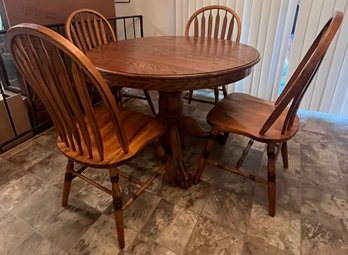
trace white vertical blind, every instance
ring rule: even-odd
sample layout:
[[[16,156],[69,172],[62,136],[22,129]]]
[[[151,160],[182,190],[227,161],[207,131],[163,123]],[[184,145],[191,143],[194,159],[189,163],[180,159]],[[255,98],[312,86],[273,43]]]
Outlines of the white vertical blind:
[[[262,57],[260,62],[254,69],[253,73],[248,77],[234,86],[229,87],[230,91],[241,91],[265,98],[271,99],[275,93],[273,92],[275,88],[279,88],[280,76],[275,74],[279,70],[278,65],[284,64],[285,56],[281,51],[283,44],[288,41],[289,36],[285,37],[284,32],[290,35],[290,30],[285,26],[293,23],[288,20],[293,19],[297,0],[217,0],[176,0],[176,15],[177,19],[176,26],[176,35],[183,35],[185,26],[188,19],[196,10],[204,6],[215,4],[228,6],[236,11],[242,20],[242,25],[241,42],[254,46],[258,49]],[[277,78],[278,83],[274,82]],[[292,15],[288,15],[291,11]]]
[[[347,100],[348,78],[347,74],[348,70],[347,65],[348,51],[347,53],[348,39],[348,23],[347,17],[348,0],[301,0],[297,26],[290,56],[289,66],[288,79],[310,46],[314,39],[326,22],[336,10],[344,11],[345,16],[339,32],[330,47],[325,57],[317,74],[307,92],[303,100],[301,107],[302,108],[348,116]]]
[[[240,91],[273,100],[277,98],[283,73],[283,69],[290,41],[290,37],[297,4],[300,4],[297,24],[289,58],[289,67],[287,75],[288,80],[320,30],[336,10],[340,10],[347,14],[348,0],[227,0],[176,0],[176,35],[183,35],[185,26],[188,19],[196,10],[204,6],[215,4],[225,5],[235,10],[241,18],[242,24],[241,42],[254,46],[258,49],[262,57],[260,62],[254,69],[253,73],[242,81],[238,82],[235,86],[230,86],[230,91]],[[301,106],[303,108],[348,116],[348,17],[345,16],[340,32],[330,47],[324,60],[305,97]]]

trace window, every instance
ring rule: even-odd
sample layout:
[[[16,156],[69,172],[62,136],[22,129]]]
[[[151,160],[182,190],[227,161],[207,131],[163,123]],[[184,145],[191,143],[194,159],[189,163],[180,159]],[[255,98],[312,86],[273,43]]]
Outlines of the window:
[[[293,25],[290,36],[289,44],[287,48],[287,52],[285,61],[283,69],[282,77],[281,82],[278,93],[279,96],[281,94],[285,86],[287,72],[288,70],[288,60],[290,53],[291,48],[291,44],[292,44],[296,27],[298,14],[299,10],[299,4],[297,4],[295,17],[294,20]]]

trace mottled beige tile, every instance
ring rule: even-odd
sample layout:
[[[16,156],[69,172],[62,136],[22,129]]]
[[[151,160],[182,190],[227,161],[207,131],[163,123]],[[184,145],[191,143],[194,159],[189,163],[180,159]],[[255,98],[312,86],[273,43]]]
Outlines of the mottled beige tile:
[[[70,255],[77,254],[87,254],[91,255],[93,254],[100,255],[117,254],[120,250],[118,243],[114,218],[111,216],[101,215],[98,220],[94,223],[69,252]],[[132,241],[136,235],[135,231],[125,226],[125,248],[127,248]]]
[[[66,253],[62,251],[62,250],[55,246],[49,241],[38,234],[37,233],[33,233],[10,254],[13,255],[61,255],[65,255]]]
[[[157,153],[155,144],[150,144],[144,148],[139,152],[138,152],[137,156],[130,161],[126,162],[126,163],[119,166],[120,170],[126,173],[134,176],[138,178],[143,181],[145,181],[153,176],[158,170],[162,163]],[[154,193],[157,193],[158,189],[162,186],[166,178],[164,174],[154,180],[154,182],[148,187],[147,191]]]
[[[208,199],[202,212],[202,216],[209,218],[218,222],[223,225],[228,226],[232,228],[237,229],[242,232],[245,232],[246,230],[250,215],[252,202],[253,182],[249,179],[237,176],[239,178],[235,178],[234,187],[233,191],[231,182],[231,189],[229,190],[217,188],[212,188],[212,190],[208,197]]]
[[[344,237],[348,233],[344,233],[342,230],[335,228],[332,226],[326,226],[320,223],[313,221],[310,219],[304,219],[302,223],[302,254],[309,254],[318,255],[331,254],[340,255],[347,254],[348,246]]]
[[[236,254],[241,254],[242,249],[244,240],[244,234],[235,229],[229,228],[222,226],[211,220],[203,217],[200,217],[195,227],[185,251],[185,254],[189,255],[193,254],[202,255],[209,254],[209,255],[213,254],[220,255],[224,254],[229,255]]]
[[[337,154],[337,155],[339,163],[340,168],[342,173],[347,174],[348,174],[348,154],[338,153]]]
[[[23,142],[19,144],[7,151],[0,155],[4,158],[10,158],[12,156],[17,154],[24,149],[29,147],[36,143],[36,137],[38,136],[36,136]]]
[[[132,169],[132,174],[136,175],[137,177],[142,178],[143,174],[145,178],[150,174],[155,172],[161,164],[161,161],[157,153],[156,146],[155,144],[149,144],[140,151],[138,152],[136,157],[129,161],[125,164],[121,166],[120,169],[124,171],[124,166],[126,165],[127,167]]]
[[[0,204],[8,210],[12,210],[18,206],[24,203],[30,195],[34,193],[38,190],[42,188],[44,184],[39,178],[30,173],[22,176],[18,179],[14,179],[10,181],[0,189]]]
[[[341,136],[336,136],[335,139],[334,146],[336,147],[336,151],[340,154],[345,155],[347,158],[348,154],[348,133],[347,135]]]
[[[179,254],[183,251],[195,225],[197,221],[198,216],[188,210],[176,205],[174,205],[164,200],[161,200],[157,208],[151,216],[141,231],[144,236]]]
[[[213,149],[211,153],[210,159],[216,161],[220,162],[229,167],[234,167],[240,158],[244,150],[248,143],[249,138],[247,141],[243,142],[243,144],[232,143],[228,142],[226,145],[221,145],[217,144]],[[259,174],[260,168],[261,163],[264,152],[256,148],[252,147],[244,160],[243,164],[241,168],[243,170],[249,172],[253,174]],[[263,145],[262,148],[263,150]]]
[[[54,149],[54,150],[58,151],[58,147],[56,146],[57,138],[58,136],[54,127],[43,132],[37,136],[36,137],[36,142],[40,144],[45,147]]]
[[[344,186],[346,193],[347,199],[348,197],[348,174],[342,174],[342,178],[344,185]]]
[[[0,158],[0,188],[12,180],[17,179],[26,174],[26,172],[23,167],[21,167],[18,165],[12,162],[2,158]]]
[[[348,171],[348,120],[306,111],[300,111],[301,127],[297,135],[288,143],[289,159],[289,169],[283,169],[281,157],[277,160],[277,213],[274,219],[267,214],[267,187],[208,165],[202,177],[203,182],[186,190],[169,186],[165,175],[157,179],[152,186],[125,211],[126,237],[125,251],[119,251],[117,242],[111,197],[77,178],[73,182],[69,207],[65,210],[60,206],[65,158],[56,149],[56,135],[53,128],[1,155],[0,166],[0,252],[15,249],[12,254],[63,254],[72,247],[70,254],[184,254],[198,253],[203,254],[265,254],[269,255],[300,254],[346,254],[348,247]],[[124,171],[135,175],[143,180],[152,175],[160,163],[154,146],[147,146],[138,156],[119,168]],[[243,136],[230,134],[226,144],[215,144],[211,157],[233,166],[249,139]],[[255,142],[243,168],[254,174],[267,177],[265,144]],[[192,172],[196,171],[198,161],[207,140],[185,137],[183,155],[185,166]],[[189,106],[184,99],[184,113],[194,117],[203,128],[210,129],[206,121],[206,115],[213,105],[194,102]],[[89,169],[85,174],[110,188],[108,171]],[[131,99],[126,105],[150,114],[145,100]],[[126,200],[137,187],[122,180],[120,185]],[[154,92],[152,96],[157,106],[158,93]],[[40,233],[31,234],[31,226]],[[301,250],[298,241],[302,234]],[[97,220],[101,212],[107,213]],[[245,239],[242,252],[240,244]],[[208,217],[198,217],[200,213]],[[299,231],[299,218],[302,224]],[[6,245],[1,244],[5,237]],[[54,172],[58,168],[62,173]]]
[[[201,181],[198,185],[194,185],[187,189],[183,189],[179,187],[173,187],[168,184],[163,186],[159,191],[159,195],[164,199],[174,204],[179,205],[196,213],[197,214],[201,213],[209,195],[211,191],[211,187],[208,183]]]
[[[291,177],[292,180],[298,179],[298,185],[300,185],[301,173],[301,144],[292,140],[291,140],[287,143],[288,153],[288,168],[284,168],[283,163],[282,157],[280,154],[278,158],[277,157],[276,166],[276,170],[277,178],[286,177],[286,178]],[[267,153],[263,153],[262,157],[262,161],[260,169],[261,174],[262,172],[262,177],[267,177],[267,166],[268,160]]]
[[[249,223],[248,232],[248,236],[262,240],[262,241],[280,249],[284,251],[288,254],[300,254],[300,215],[289,212],[283,209],[278,207],[276,213],[275,217],[269,216],[268,209],[267,207],[254,203]]]
[[[118,255],[135,255],[151,254],[172,255],[176,255],[176,253],[166,248],[146,237],[140,234],[139,233],[133,242],[127,247],[126,251],[118,253],[120,254]]]
[[[329,193],[324,189],[314,189],[307,186],[302,186],[302,200],[301,213],[302,217],[304,217],[328,226],[340,227],[344,217],[344,213],[347,209],[346,210],[348,203],[345,194],[341,196],[334,195]]]
[[[124,214],[125,220],[125,224],[138,232],[141,230],[147,221],[152,215],[153,211],[155,210],[161,199],[161,198],[155,195],[148,192],[146,192],[136,199],[132,205],[125,210]]]
[[[301,174],[302,186],[310,188],[318,189],[323,190],[328,193],[333,194],[340,196],[345,194],[344,181],[341,176],[339,168],[327,166],[307,165],[303,164]]]
[[[332,199],[335,204],[337,207],[342,213],[347,220],[348,218],[348,199],[346,197],[342,196],[343,197],[336,196],[332,196]]]
[[[296,167],[300,165],[301,153],[301,142],[298,142],[293,139],[292,139],[287,142],[288,155],[289,161],[293,160],[295,165],[292,167]],[[282,164],[282,158],[283,157],[279,156],[279,160]],[[297,163],[299,164],[296,164]]]
[[[325,134],[311,131],[304,130],[301,143],[305,145],[310,145],[315,144],[315,149],[334,151],[335,151],[336,147],[334,138],[329,134]]]
[[[112,202],[112,196],[97,188],[89,184],[85,181],[80,178],[75,178],[73,181],[73,185],[71,189],[71,193],[74,197],[93,208],[101,212],[103,212],[109,207]],[[82,173],[87,177],[95,181],[105,187],[111,190],[111,185],[109,173],[108,169],[102,169],[88,168]]]
[[[249,237],[247,237],[245,242],[244,245],[242,255],[287,255],[288,253],[277,248],[272,246],[264,241],[257,238]]]
[[[280,157],[277,162],[276,171],[276,203],[277,207],[282,207],[282,208],[295,213],[300,213],[301,209],[301,167],[298,160],[294,160],[293,158],[289,159],[289,168],[287,169],[283,168],[282,161]],[[255,190],[254,201],[260,204],[268,206],[268,186],[260,183],[255,183]],[[267,174],[267,169],[266,165],[267,159],[263,161],[262,167]]]
[[[15,149],[10,151],[10,152],[3,155],[3,158],[7,159],[21,166],[25,169],[27,169],[31,167],[52,153],[52,148],[48,148],[43,146],[40,144],[30,140],[30,141],[27,142],[26,146],[22,145],[19,151],[17,151],[16,147]],[[51,146],[55,148],[56,145]]]
[[[202,180],[217,187],[232,190],[234,190],[240,181],[241,176],[225,171],[214,166],[209,164],[207,164],[204,169],[201,179]],[[244,149],[245,148],[241,146],[235,144],[230,146],[226,145],[225,146],[219,145],[215,146],[209,159],[219,162],[228,167],[233,168],[238,161]],[[248,173],[262,177],[266,177],[266,172],[261,167],[262,158],[263,152],[255,149],[251,149],[248,155],[245,159],[243,164],[241,170]],[[244,178],[247,180],[247,178],[243,177]]]
[[[276,207],[282,208],[286,210],[290,211],[294,213],[301,213],[301,189],[297,187],[287,185],[277,180],[276,187]],[[268,205],[268,186],[263,184],[256,184],[254,201],[267,207]]]
[[[0,254],[7,254],[14,249],[34,231],[26,224],[10,214],[0,207]]]
[[[300,120],[300,126],[298,131],[295,135],[290,141],[297,142],[297,143],[301,143],[302,141],[304,130],[302,128],[302,122],[304,122]]]
[[[300,112],[301,122],[301,127],[303,130],[310,131],[322,134],[330,134],[335,126],[335,122],[337,119],[333,118],[333,115],[329,116],[322,113],[318,113],[313,111],[304,111]]]
[[[207,164],[205,168],[201,177],[201,180],[208,183],[215,187],[227,190],[239,192],[249,195],[251,195],[254,187],[254,182],[247,178],[225,171],[214,166],[209,164]],[[262,170],[257,172],[263,172]]]
[[[318,149],[314,146],[310,144],[301,144],[301,151],[302,159],[301,157],[302,163],[310,165],[326,166],[337,167],[338,169],[339,165],[338,160],[335,151]]]
[[[4,177],[9,175],[13,173],[18,171],[23,170],[23,168],[16,164],[12,162],[2,158],[0,158],[0,179],[4,178]]]
[[[67,157],[66,157],[61,153],[57,151],[52,153],[47,157],[37,163],[27,170],[33,173],[37,176],[46,181],[49,181],[54,179],[58,176],[62,176],[65,171],[65,167],[67,163]]]
[[[101,214],[95,210],[70,196],[69,205],[66,209],[61,206],[61,201],[62,191],[54,187],[45,187],[27,198],[25,203],[13,210],[13,213],[33,227],[36,231],[59,247],[65,251],[69,250],[76,242],[88,229]]]

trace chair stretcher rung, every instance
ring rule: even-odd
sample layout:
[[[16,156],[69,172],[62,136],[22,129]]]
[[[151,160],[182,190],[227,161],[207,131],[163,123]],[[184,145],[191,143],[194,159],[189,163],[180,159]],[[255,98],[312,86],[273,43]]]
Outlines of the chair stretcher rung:
[[[144,185],[144,182],[139,179],[136,177],[123,172],[119,171],[119,176],[135,184],[140,185]]]
[[[91,179],[75,171],[72,171],[73,175],[75,175],[79,177],[84,180],[90,184],[103,191],[110,195],[112,195],[112,191],[97,183]]]
[[[149,187],[152,183],[161,173],[164,170],[165,166],[162,166],[153,176],[147,179],[145,183],[134,192],[131,197],[127,200],[125,204],[123,205],[122,210],[124,210],[130,206],[136,199],[139,196]]]
[[[208,160],[207,163],[208,163],[226,171],[234,173],[244,177],[246,177],[250,179],[260,183],[267,184],[267,180],[261,177],[256,176],[246,172],[240,170],[235,168],[231,168],[223,165],[223,164],[210,160]]]

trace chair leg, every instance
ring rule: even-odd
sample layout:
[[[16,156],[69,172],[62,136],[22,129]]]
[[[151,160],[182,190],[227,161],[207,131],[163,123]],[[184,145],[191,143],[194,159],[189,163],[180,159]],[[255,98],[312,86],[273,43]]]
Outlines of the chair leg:
[[[227,92],[227,85],[223,85],[222,88],[223,92],[223,96],[226,97],[228,93]]]
[[[120,87],[115,87],[111,90],[113,91],[117,106],[118,106],[120,110],[123,108],[122,93],[122,88]]]
[[[284,142],[281,147],[281,150],[283,162],[283,166],[284,168],[288,168],[288,155],[287,142]]]
[[[112,184],[112,193],[113,199],[114,213],[116,226],[117,234],[119,245],[120,248],[123,249],[125,245],[124,235],[124,231],[123,212],[122,207],[121,192],[119,186],[119,175],[118,170],[117,168],[113,168],[109,170],[110,172],[110,180]]]
[[[193,95],[193,90],[189,90],[188,99],[188,104],[191,104],[192,99]]]
[[[198,166],[194,179],[194,184],[198,184],[199,182],[204,169],[214,144],[215,144],[216,136],[217,136],[219,132],[218,131],[213,129],[211,132],[211,134],[206,146],[205,147],[204,149],[200,160]]]
[[[144,94],[146,98],[151,110],[153,115],[154,115],[155,117],[156,113],[151,97],[148,91],[146,90],[144,90]]]
[[[229,136],[229,133],[227,132],[225,132],[222,134],[217,135],[216,140],[216,142],[223,145],[226,144],[227,140]]]
[[[275,215],[276,199],[276,182],[275,163],[276,159],[275,158],[275,144],[271,143],[272,144],[268,144],[267,149],[268,163],[267,167],[268,177],[268,193],[269,211],[269,215],[273,217]]]
[[[66,167],[66,169],[64,181],[63,195],[62,200],[62,206],[65,207],[67,206],[69,196],[71,185],[72,179],[73,181],[73,176],[72,171],[74,167],[74,163],[69,158]]]
[[[215,102],[216,104],[219,100],[219,89],[220,88],[216,87],[214,88]]]

